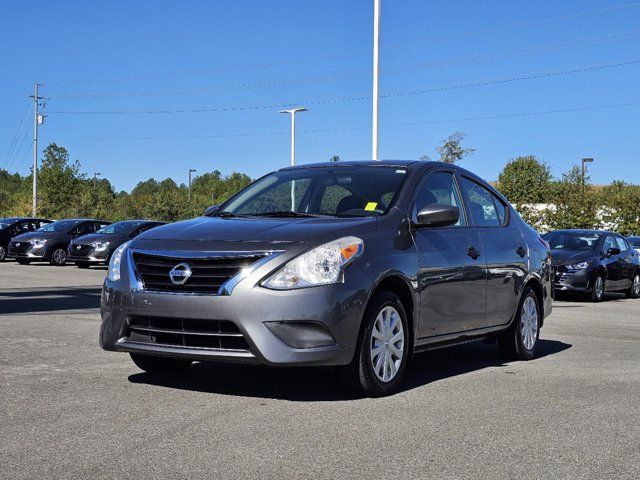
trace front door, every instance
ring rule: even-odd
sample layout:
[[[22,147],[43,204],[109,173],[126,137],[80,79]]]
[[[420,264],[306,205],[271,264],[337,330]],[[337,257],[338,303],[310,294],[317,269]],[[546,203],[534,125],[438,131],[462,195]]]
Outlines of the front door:
[[[424,227],[415,229],[414,236],[420,263],[420,271],[418,277],[421,299],[418,337],[423,338],[449,334],[479,328],[484,322],[486,286],[486,268],[480,238],[475,228],[469,225],[455,178],[450,170],[444,170],[428,173],[416,192],[412,214],[414,218],[419,210],[429,204],[440,204],[457,206],[460,210],[460,219],[456,225],[448,227]]]

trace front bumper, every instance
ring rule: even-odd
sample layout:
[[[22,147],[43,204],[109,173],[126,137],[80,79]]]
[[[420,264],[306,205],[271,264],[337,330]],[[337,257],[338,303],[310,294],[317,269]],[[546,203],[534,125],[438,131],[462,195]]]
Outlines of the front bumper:
[[[590,269],[578,270],[574,272],[566,271],[555,268],[553,287],[556,292],[568,292],[587,293],[591,292],[593,287]]]
[[[122,276],[119,282],[105,281],[101,299],[102,324],[100,334],[100,343],[103,349],[189,359],[256,363],[275,366],[312,365],[344,365],[350,362],[354,354],[366,302],[372,283],[368,276],[352,265],[347,269],[344,283],[287,291],[275,291],[258,286],[261,280],[287,259],[269,261],[239,282],[228,295],[199,295],[149,292],[132,288],[129,275],[135,274],[124,265],[131,260],[125,256],[123,260]],[[197,321],[202,325],[211,324],[212,330],[220,322],[231,322],[242,335],[248,347],[239,349],[215,348],[162,343],[160,335],[151,342],[138,340],[131,327],[132,319],[141,318],[183,319],[183,323]],[[326,332],[325,340],[314,347],[313,341],[307,342],[306,348],[297,348],[290,345],[304,345],[305,338],[295,339],[297,328],[290,328],[287,335],[273,333],[275,329],[269,327],[269,321],[302,326],[315,325]],[[301,329],[299,334],[309,340],[308,330]],[[334,342],[326,342],[327,335]]]
[[[46,245],[35,247],[37,246],[30,246],[26,248],[18,248],[11,244],[10,245],[7,253],[7,257],[17,259],[42,259],[46,258]]]
[[[67,261],[76,262],[96,264],[103,264],[107,263],[108,255],[108,250],[99,251],[95,251],[92,247],[90,250],[83,250],[79,253],[72,244],[68,249],[67,256]]]

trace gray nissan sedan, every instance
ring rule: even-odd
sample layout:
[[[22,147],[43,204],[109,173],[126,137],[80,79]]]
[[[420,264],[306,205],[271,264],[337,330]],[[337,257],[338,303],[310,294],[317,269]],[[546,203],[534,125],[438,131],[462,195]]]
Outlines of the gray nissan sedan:
[[[534,357],[544,319],[552,310],[551,260],[549,246],[520,217],[501,194],[490,185],[464,169],[439,162],[385,161],[328,163],[286,168],[262,177],[224,203],[209,209],[204,217],[157,227],[120,246],[112,256],[102,293],[100,345],[106,350],[128,352],[137,366],[153,374],[176,373],[189,367],[193,361],[220,361],[257,363],[272,366],[336,366],[336,376],[361,395],[382,396],[397,390],[409,362],[415,352],[481,339],[495,339],[507,358],[526,360]]]

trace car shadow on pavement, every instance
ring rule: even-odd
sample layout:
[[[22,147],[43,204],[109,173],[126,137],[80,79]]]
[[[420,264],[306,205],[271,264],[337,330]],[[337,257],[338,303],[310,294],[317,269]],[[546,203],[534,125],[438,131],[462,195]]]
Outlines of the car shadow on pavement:
[[[0,314],[18,314],[72,310],[100,308],[101,287],[67,287],[6,291],[0,292]]]
[[[333,368],[314,368],[306,367],[284,368],[272,368],[253,365],[207,363],[194,363],[186,372],[174,375],[157,375],[145,373],[138,373],[129,376],[129,382],[176,389],[236,396],[277,399],[293,401],[346,401],[359,398],[341,390]],[[406,373],[400,392],[414,389],[447,378],[489,368],[509,366],[501,356],[496,344],[474,343],[418,354],[414,358]],[[560,341],[540,339],[536,359],[562,352],[572,346]]]

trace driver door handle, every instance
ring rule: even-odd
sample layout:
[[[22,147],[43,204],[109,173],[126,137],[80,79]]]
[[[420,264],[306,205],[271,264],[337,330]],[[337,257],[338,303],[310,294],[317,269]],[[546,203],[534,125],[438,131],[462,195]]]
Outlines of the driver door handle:
[[[467,255],[471,257],[471,258],[475,260],[480,256],[480,252],[475,248],[476,247],[470,246],[467,251]]]

